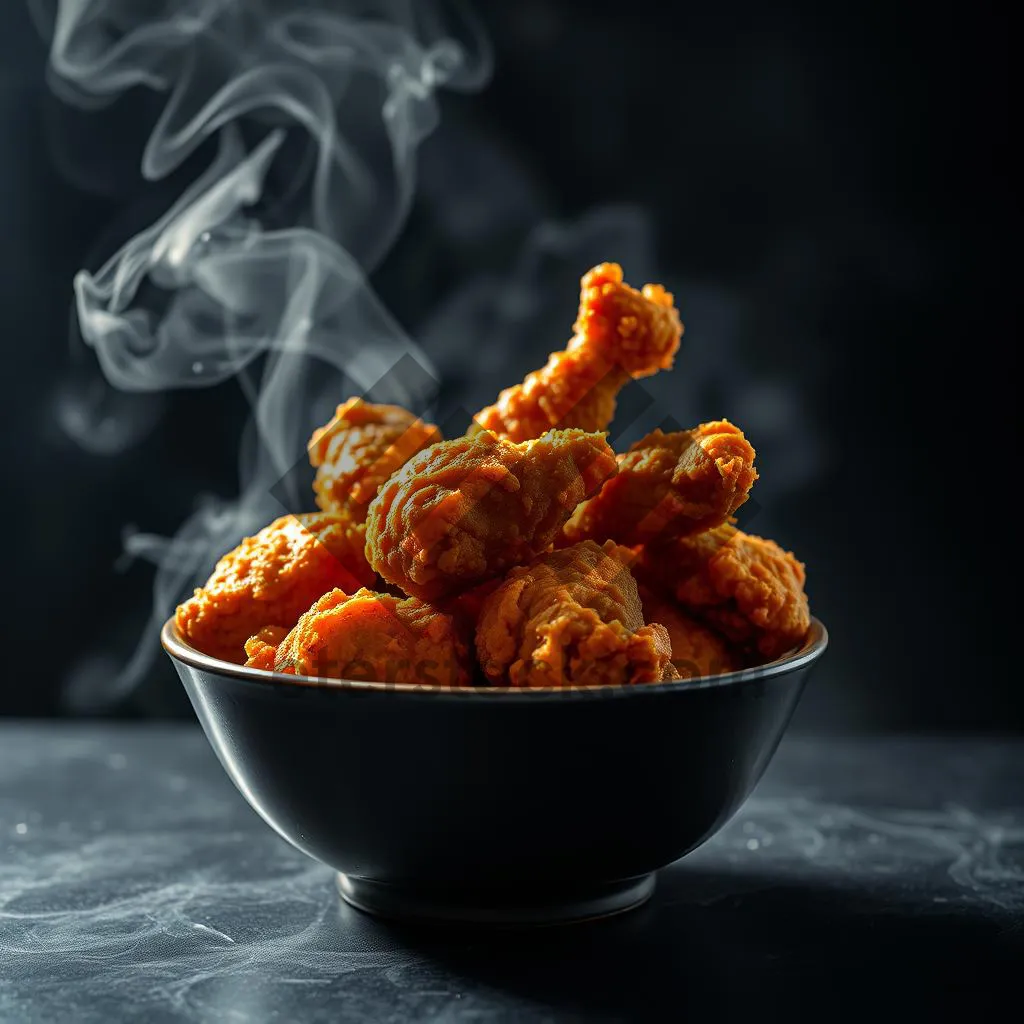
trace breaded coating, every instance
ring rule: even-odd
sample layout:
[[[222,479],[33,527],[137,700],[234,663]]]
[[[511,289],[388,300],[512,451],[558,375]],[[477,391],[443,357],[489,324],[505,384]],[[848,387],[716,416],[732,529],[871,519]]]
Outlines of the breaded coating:
[[[608,480],[595,496],[581,505],[567,523],[564,531],[567,541],[611,539],[626,546],[701,532],[726,522],[746,500],[757,475],[754,465],[755,452],[739,428],[725,420],[704,423],[693,429],[667,433],[656,430],[636,443],[619,460],[619,474]]]
[[[659,623],[667,630],[672,650],[672,662],[681,679],[702,678],[734,671],[742,667],[742,660],[733,652],[725,639],[709,627],[699,622],[677,605],[656,596],[650,591],[641,586],[640,591],[645,621],[649,623]]]
[[[386,483],[371,504],[366,524],[367,555],[373,568],[386,580],[421,600],[436,601],[461,592],[528,560],[550,546],[575,507],[616,471],[616,458],[602,435],[577,430],[551,431],[539,439],[517,444],[486,432],[437,444],[417,455]]]
[[[609,542],[602,546],[589,541],[542,555],[528,565],[511,569],[504,581],[484,602],[476,632],[476,649],[482,671],[493,684],[520,687],[549,687],[638,684],[675,678],[668,633],[663,625],[645,625],[636,583],[629,569],[632,553]]]
[[[529,374],[521,384],[503,390],[496,403],[478,412],[469,431],[470,436],[483,428],[515,442],[536,438],[551,429],[574,427],[589,431],[605,431],[614,416],[618,391],[631,379],[647,376],[671,367],[683,330],[671,294],[658,284],[646,284],[640,292],[624,283],[620,265],[606,262],[593,268],[582,278],[580,304],[573,336],[565,350],[552,353],[544,367]]]
[[[520,441],[538,437],[550,429],[577,428],[592,431],[605,431],[615,416],[617,394],[631,378],[625,371],[609,364],[605,358],[587,349],[569,349],[552,353],[544,367],[527,375],[522,384],[504,389],[495,404],[480,411],[474,417],[467,433],[469,437],[485,429],[509,440]]]
[[[747,534],[728,523],[703,533],[643,547],[634,570],[639,579],[660,594],[667,595],[700,620],[711,626],[747,653],[772,661],[802,642],[810,625],[808,601],[804,591],[805,573],[803,564],[772,541]]]
[[[269,624],[289,629],[320,595],[336,587],[351,592],[375,580],[364,554],[364,528],[328,513],[312,513],[295,516],[287,515],[276,520],[254,536],[245,538],[235,549],[220,559],[204,586],[177,608],[175,619],[178,631],[192,646],[209,655],[240,664],[245,658],[244,643]]]
[[[739,428],[723,419],[676,431],[655,430],[617,457],[605,437],[624,385],[672,367],[684,330],[671,293],[657,283],[631,288],[617,263],[601,263],[583,275],[572,338],[544,364],[479,412],[464,436],[445,442],[438,428],[402,408],[350,397],[308,441],[318,513],[282,516],[220,559],[205,585],[177,608],[174,622],[181,639],[210,656],[273,673],[403,684],[540,688],[611,686],[712,677],[782,657],[804,642],[810,623],[803,564],[772,541],[740,532],[734,518],[758,478],[754,450]]]
[[[337,589],[320,597],[276,648],[275,671],[313,677],[419,685],[464,686],[471,681],[472,663],[467,634],[458,627],[453,617],[415,598],[400,598],[363,589],[350,596]]]
[[[277,649],[290,630],[279,626],[266,626],[255,635],[246,641],[244,647],[247,658],[244,666],[274,672]]]
[[[365,523],[367,508],[383,483],[417,452],[441,440],[440,430],[398,406],[368,403],[355,396],[338,407],[330,423],[315,431],[309,443],[309,461],[317,470],[313,486],[317,505],[323,510],[347,517],[354,523]]]

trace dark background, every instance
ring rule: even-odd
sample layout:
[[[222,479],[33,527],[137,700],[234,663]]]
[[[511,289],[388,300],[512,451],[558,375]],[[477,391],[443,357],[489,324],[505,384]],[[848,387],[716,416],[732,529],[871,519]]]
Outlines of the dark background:
[[[597,259],[618,259],[634,284],[653,276],[675,291],[688,330],[674,375],[649,384],[657,409],[685,423],[725,415],[742,425],[758,448],[761,476],[748,526],[794,549],[807,564],[812,607],[830,629],[833,644],[799,710],[798,727],[813,729],[1020,730],[1024,703],[1008,654],[1017,627],[1013,577],[1018,559],[1005,508],[1016,469],[1015,374],[1007,352],[1017,328],[1009,241],[1017,218],[1009,171],[1009,25],[983,5],[662,4],[644,0],[612,5],[562,1],[479,5],[495,50],[495,73],[482,94],[443,97],[441,127],[422,150],[420,197],[400,241],[374,278],[383,300],[445,372],[445,401],[472,408],[537,364],[569,335],[578,275]],[[5,580],[2,614],[7,667],[0,689],[0,713],[42,715],[68,712],[67,688],[81,672],[126,659],[149,613],[151,569],[118,561],[124,524],[172,534],[203,492],[232,493],[244,404],[232,384],[121,407],[104,392],[88,351],[68,344],[72,276],[106,257],[141,201],[154,216],[176,194],[138,181],[130,145],[97,134],[87,172],[61,158],[62,141],[83,124],[48,93],[43,78],[46,51],[20,2],[0,9],[0,301],[6,390],[3,407]],[[69,386],[127,417],[139,441],[114,455],[85,451],[59,425]],[[160,656],[137,689],[104,710],[121,715],[189,714],[171,666]],[[513,283],[533,313],[521,322],[500,300]]]

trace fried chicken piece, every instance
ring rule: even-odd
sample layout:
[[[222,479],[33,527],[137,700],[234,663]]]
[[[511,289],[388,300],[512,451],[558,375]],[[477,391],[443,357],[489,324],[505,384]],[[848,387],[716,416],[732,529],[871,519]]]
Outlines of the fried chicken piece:
[[[338,406],[332,421],[315,431],[309,443],[309,460],[317,471],[313,486],[317,505],[323,510],[345,516],[355,523],[365,523],[367,507],[384,482],[417,452],[441,440],[440,430],[432,424],[424,422],[399,406],[367,403],[356,396]]]
[[[644,546],[634,570],[639,579],[660,594],[667,595],[746,652],[770,660],[780,657],[802,641],[810,624],[808,601],[804,591],[805,573],[803,564],[772,541],[747,534],[728,523],[703,533]]]
[[[588,541],[540,556],[528,565],[511,569],[504,581],[484,602],[476,632],[476,648],[481,669],[492,683],[520,687],[548,687],[637,684],[675,678],[668,633],[662,624],[645,625],[636,583],[629,569],[633,553],[610,542],[603,546]]]
[[[522,384],[503,390],[496,403],[478,412],[468,433],[472,435],[486,429],[515,442],[538,437],[550,429],[575,427],[589,431],[604,431],[614,416],[618,391],[631,379],[647,376],[671,367],[683,330],[671,294],[658,284],[646,284],[640,292],[624,283],[620,265],[606,262],[593,268],[582,278],[580,304],[573,336],[565,350],[552,353],[544,367],[527,375]]]
[[[563,530],[568,541],[611,539],[630,546],[662,538],[695,534],[726,522],[747,499],[757,475],[754,465],[754,450],[738,427],[724,420],[701,424],[695,429],[665,433],[657,429],[633,445],[619,460],[619,474],[608,480],[595,496],[579,506]]]
[[[495,404],[487,407],[475,415],[466,435],[473,436],[484,429],[510,440],[523,441],[540,436],[549,429],[576,428],[592,431],[605,431],[614,417],[618,392],[631,379],[629,374],[588,349],[566,350],[552,353],[544,367],[527,375],[523,383],[503,390]]]
[[[246,641],[244,647],[247,658],[244,666],[274,672],[277,649],[289,631],[283,627],[273,625],[264,627],[255,635]]]
[[[472,660],[466,632],[460,629],[452,616],[414,598],[400,598],[363,589],[350,596],[338,589],[321,596],[276,647],[275,671],[306,676],[412,685],[464,686],[471,681]],[[266,651],[254,644],[251,660],[266,661]]]
[[[350,592],[375,580],[364,553],[364,528],[328,513],[312,513],[295,516],[287,515],[276,520],[254,536],[245,538],[235,549],[221,558],[204,586],[177,608],[175,619],[179,633],[194,647],[209,655],[240,664],[245,658],[244,643],[268,624],[290,628],[310,605],[327,590],[338,587]]]
[[[484,432],[472,438],[459,438],[437,444],[417,455],[385,483],[370,507],[366,525],[367,555],[373,568],[386,580],[421,600],[437,601],[470,588],[528,560],[550,546],[575,507],[616,471],[616,458],[602,435],[577,430],[553,431],[538,439],[518,444]]]
[[[646,623],[659,623],[667,630],[672,650],[672,663],[681,679],[701,678],[734,671],[742,667],[742,661],[730,648],[726,640],[712,629],[700,623],[678,606],[656,596],[646,588],[639,588]]]

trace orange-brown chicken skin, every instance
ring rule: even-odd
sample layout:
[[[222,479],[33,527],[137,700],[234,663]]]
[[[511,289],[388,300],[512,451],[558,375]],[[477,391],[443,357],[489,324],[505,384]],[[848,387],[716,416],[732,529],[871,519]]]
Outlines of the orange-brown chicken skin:
[[[628,685],[715,675],[781,657],[804,641],[810,622],[803,564],[774,542],[740,532],[733,519],[757,478],[754,450],[739,429],[724,419],[669,433],[657,429],[617,457],[603,434],[615,416],[618,393],[629,381],[671,368],[684,331],[671,294],[656,283],[633,289],[616,263],[603,263],[583,275],[574,333],[564,348],[478,414],[464,437],[442,442],[439,429],[400,407],[348,399],[308,443],[318,513],[281,517],[220,559],[206,583],[176,609],[175,626],[185,642],[214,657],[277,673],[397,683],[529,687]]]
[[[277,649],[290,630],[279,626],[266,626],[245,642],[244,648],[246,656],[245,666],[273,672],[275,668]]]
[[[195,590],[194,595],[177,608],[175,620],[179,632],[192,646],[209,655],[240,664],[245,658],[244,642],[268,625],[290,628],[320,595],[336,587],[350,592],[373,581],[374,575],[365,558],[363,528],[326,512],[281,517],[221,558],[204,586]]]
[[[616,457],[601,435],[578,430],[552,431],[538,439],[518,444],[484,432],[472,438],[460,438],[437,444],[414,457],[382,487],[367,517],[367,555],[372,566],[384,579],[422,600],[435,601],[457,594],[526,561],[551,545],[575,507],[616,471]]]
[[[642,547],[635,571],[639,579],[660,594],[668,595],[689,613],[709,625],[746,652],[770,660],[781,656],[803,641],[810,624],[808,601],[804,590],[805,573],[803,564],[772,541],[747,534],[728,523],[703,533]]]
[[[324,510],[345,516],[355,523],[364,523],[369,505],[383,483],[414,454],[442,439],[438,428],[417,418],[399,406],[368,403],[359,398],[352,398],[337,407],[334,419],[314,433],[309,443],[309,460],[317,470],[313,486],[317,505]]]
[[[640,588],[645,621],[662,625],[667,630],[672,650],[672,663],[681,679],[701,678],[734,671],[742,667],[742,659],[732,651],[727,641],[719,634],[695,619],[676,604],[658,597],[644,588]]]
[[[275,671],[305,676],[414,685],[464,686],[471,682],[472,664],[468,636],[448,614],[414,598],[403,599],[363,589],[350,596],[337,589],[321,597],[277,645],[274,661]],[[266,661],[267,653],[254,645],[254,656]]]
[[[540,556],[530,564],[512,569],[499,587],[484,602],[476,630],[476,649],[482,671],[493,684],[517,687],[551,687],[640,684],[674,678],[669,637],[663,625],[645,625],[637,587],[629,569],[632,553],[609,542],[602,546],[588,541]]]
[[[619,460],[619,471],[595,496],[580,506],[566,525],[565,536],[570,542],[584,539],[613,540],[626,546],[701,532],[726,522],[745,501],[757,476],[754,466],[754,450],[740,430],[726,420],[704,423],[694,429],[665,433],[658,429],[637,442]]]
[[[605,431],[614,416],[618,391],[631,379],[647,376],[672,365],[683,331],[672,297],[661,285],[649,284],[639,291],[624,283],[621,266],[609,262],[593,268],[582,278],[580,305],[573,336],[565,350],[552,353],[544,367],[528,375],[523,383],[504,390],[495,403],[476,414],[469,434],[485,429],[516,442],[541,436],[550,429],[574,427],[589,431]]]

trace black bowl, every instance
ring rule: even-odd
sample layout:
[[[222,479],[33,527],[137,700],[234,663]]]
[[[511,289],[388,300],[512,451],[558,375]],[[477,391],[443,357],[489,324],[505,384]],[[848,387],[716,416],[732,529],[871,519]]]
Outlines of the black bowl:
[[[653,890],[654,872],[694,849],[719,829],[738,809],[765,770],[787,726],[812,667],[826,648],[827,633],[814,619],[803,647],[766,666],[700,680],[635,686],[543,690],[423,687],[277,676],[209,658],[182,641],[171,619],[162,630],[162,644],[170,654],[208,739],[231,779],[256,811],[292,845],[338,871],[341,894],[356,907],[389,916],[503,923],[533,923],[575,920],[622,911],[643,902]]]

